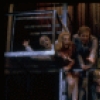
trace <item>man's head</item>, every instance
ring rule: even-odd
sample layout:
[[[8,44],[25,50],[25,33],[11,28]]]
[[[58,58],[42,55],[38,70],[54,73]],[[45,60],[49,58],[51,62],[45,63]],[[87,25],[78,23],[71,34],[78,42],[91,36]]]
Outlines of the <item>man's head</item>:
[[[39,41],[41,46],[42,46],[46,49],[51,49],[51,41],[48,36],[44,35],[40,37]]]
[[[89,27],[83,26],[79,28],[78,33],[79,36],[81,41],[82,41],[83,44],[86,44],[89,40],[91,32],[91,29]]]

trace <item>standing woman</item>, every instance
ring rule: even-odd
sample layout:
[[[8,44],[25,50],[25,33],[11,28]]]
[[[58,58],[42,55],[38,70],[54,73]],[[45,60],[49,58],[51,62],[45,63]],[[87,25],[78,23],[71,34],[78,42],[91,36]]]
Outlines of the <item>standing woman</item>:
[[[59,64],[64,70],[65,72],[66,80],[68,83],[68,100],[78,100],[78,80],[77,73],[73,72],[72,70],[75,66],[74,67],[75,63],[75,59],[76,55],[74,54],[76,54],[75,50],[75,46],[73,42],[71,40],[71,34],[67,32],[64,32],[60,33],[58,37],[58,41],[55,45],[56,55],[56,57],[60,58],[57,62],[59,67]],[[57,61],[57,58],[56,59]]]

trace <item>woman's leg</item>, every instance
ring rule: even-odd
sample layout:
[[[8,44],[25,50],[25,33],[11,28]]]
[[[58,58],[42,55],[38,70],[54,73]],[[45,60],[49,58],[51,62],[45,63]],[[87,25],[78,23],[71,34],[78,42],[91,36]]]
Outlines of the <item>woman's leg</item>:
[[[75,85],[74,86],[72,94],[72,100],[78,100],[78,76],[74,76]]]
[[[67,76],[66,76],[68,84],[68,100],[71,100],[72,97],[72,100],[77,100],[77,99],[78,95],[77,97],[78,93],[78,84],[76,84],[79,82],[77,81],[77,78],[75,79],[73,76],[73,74],[68,72]],[[77,82],[74,82],[76,81]]]
[[[87,78],[83,78],[82,86],[80,92],[79,96],[79,100],[83,100],[83,97],[86,93],[88,87],[87,86]]]

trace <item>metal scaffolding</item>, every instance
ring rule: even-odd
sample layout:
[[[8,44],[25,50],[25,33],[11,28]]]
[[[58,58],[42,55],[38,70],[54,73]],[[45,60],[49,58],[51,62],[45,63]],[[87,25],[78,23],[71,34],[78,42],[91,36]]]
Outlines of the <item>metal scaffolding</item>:
[[[29,17],[35,14],[46,14],[50,13],[53,15],[49,18],[52,18],[52,36],[53,40],[52,38],[52,43],[55,44],[55,27],[57,27],[57,25],[55,25],[55,23],[57,12],[54,10],[47,11],[45,10],[37,10],[35,11],[28,12],[18,13],[12,13],[6,14],[9,16],[13,16],[13,21],[12,34],[10,46],[11,48],[10,47],[10,52],[5,52],[4,56],[9,58],[10,56],[10,58],[13,57],[17,58],[18,57],[23,57],[36,56],[40,55],[44,56],[47,55],[54,55],[55,53],[55,51],[47,51],[44,53],[43,51],[39,51],[38,53],[38,51],[32,52],[13,52],[13,47],[14,33],[16,21],[19,20],[35,19],[35,20],[37,19],[41,19],[41,17]],[[67,100],[66,89],[67,91],[66,86],[66,82],[64,77],[64,73],[62,69],[58,70],[55,71],[59,71],[59,100]],[[67,26],[67,6],[65,2],[63,5],[62,15],[61,18],[62,16],[62,21],[66,28]],[[29,89],[29,82],[27,84],[27,92]],[[28,79],[29,80],[29,76],[27,77]],[[47,18],[49,17],[45,17],[43,18]],[[7,87],[7,83],[6,81],[6,85]],[[59,20],[59,15],[58,18]],[[6,93],[8,90],[7,88],[7,90]],[[7,98],[5,99],[7,100]],[[24,17],[25,16],[27,17]],[[63,32],[63,29],[62,30]]]

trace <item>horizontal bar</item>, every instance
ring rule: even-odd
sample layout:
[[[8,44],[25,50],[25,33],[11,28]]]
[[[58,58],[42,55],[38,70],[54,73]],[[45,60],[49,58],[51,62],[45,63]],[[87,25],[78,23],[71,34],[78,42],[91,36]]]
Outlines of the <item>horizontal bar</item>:
[[[28,72],[34,73],[45,72],[60,72],[62,71],[56,68],[52,69],[53,68],[49,69],[51,68],[45,70],[41,69],[43,70],[39,69],[30,68],[32,69],[28,68],[24,68],[27,69]],[[12,71],[9,71],[9,68],[5,68],[4,70],[4,74],[6,74],[5,70],[6,70],[10,73],[9,74],[14,73],[18,73],[27,72],[25,71],[27,70],[16,70],[16,68],[12,68],[11,67]],[[84,71],[82,69],[77,69],[76,68],[77,72]],[[91,69],[94,70],[96,69]],[[14,71],[13,72],[13,70],[14,70]],[[73,71],[74,71],[74,70],[73,69]],[[64,72],[63,71],[63,73],[64,73]]]
[[[51,24],[48,24],[44,25],[34,25],[28,26],[30,25],[26,26],[24,27],[26,28],[34,28],[38,27],[36,28],[48,27],[52,27],[52,25]],[[58,24],[56,24],[55,27],[60,27],[60,25]]]
[[[79,72],[80,70],[80,72],[84,70],[81,69],[73,69],[74,72]]]
[[[29,20],[36,19],[34,20],[43,19],[48,19],[52,18],[52,16],[50,17],[17,17],[16,20]],[[59,16],[59,18],[62,18],[62,16]]]
[[[36,73],[49,72],[59,72],[59,69],[54,69],[46,70],[42,70],[42,71],[38,69],[39,70],[26,70],[30,73]],[[13,71],[14,70],[10,71],[8,69],[6,73],[6,70],[4,70],[4,74],[12,74],[25,73],[27,71],[25,70],[15,71],[17,70]]]
[[[96,70],[100,70],[100,68],[93,68],[89,69],[89,72]]]
[[[6,57],[26,57],[27,55],[27,57],[31,56],[35,57],[33,56],[41,56],[50,55],[54,55],[55,53],[55,51],[51,50],[53,51],[37,51],[29,52],[25,51],[21,52],[5,52],[4,55]]]
[[[39,19],[49,19],[53,17],[18,17],[20,18],[16,18],[16,20],[25,20],[23,19],[29,20],[36,19],[34,20]]]
[[[52,34],[52,31],[47,31],[45,32],[32,32],[29,34],[33,35],[44,34]],[[63,31],[58,31],[55,33],[59,34]]]
[[[8,13],[5,15],[16,15],[20,16],[25,15],[29,15],[40,14],[44,14],[53,13],[53,10],[36,10],[38,11],[35,10],[30,12],[26,12],[14,13]]]

